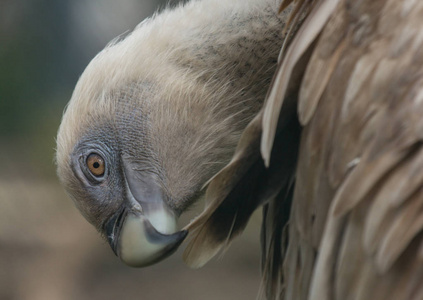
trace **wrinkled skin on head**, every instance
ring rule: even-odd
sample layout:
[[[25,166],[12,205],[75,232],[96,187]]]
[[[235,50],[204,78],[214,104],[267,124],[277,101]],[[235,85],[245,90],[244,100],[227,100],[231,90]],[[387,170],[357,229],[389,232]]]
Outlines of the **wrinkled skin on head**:
[[[260,5],[251,6],[246,1],[235,1],[226,7],[217,4],[216,0],[189,3],[186,7],[167,11],[142,24],[128,37],[109,46],[93,59],[79,80],[62,120],[57,139],[57,161],[59,178],[70,196],[86,219],[106,237],[115,253],[128,264],[138,266],[151,264],[170,254],[182,241],[187,233],[177,231],[176,218],[203,193],[202,186],[229,161],[242,131],[261,107],[275,67],[281,40],[279,33],[282,25],[281,16],[276,15],[277,5],[271,1],[259,1]],[[192,17],[191,22],[181,22],[187,15]],[[208,16],[201,15],[203,9],[209,12]]]

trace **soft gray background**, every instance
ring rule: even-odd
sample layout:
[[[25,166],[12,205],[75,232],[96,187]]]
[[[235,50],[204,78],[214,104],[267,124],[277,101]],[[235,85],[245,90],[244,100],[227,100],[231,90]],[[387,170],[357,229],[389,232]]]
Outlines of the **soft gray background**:
[[[132,269],[121,264],[111,251],[109,247],[79,214],[64,194],[56,179],[53,160],[56,134],[62,112],[71,95],[73,87],[88,61],[114,37],[131,29],[144,18],[152,14],[158,6],[163,6],[165,2],[142,0],[62,0],[58,1],[36,0],[0,0],[0,300],[17,299],[21,300],[100,299],[255,299],[259,286],[259,223],[257,215],[243,237],[239,238],[222,258],[214,260],[201,270],[191,270],[183,264],[180,251],[171,258],[155,266],[144,269]],[[187,216],[181,223],[186,223],[191,216]],[[198,204],[197,211],[202,209]]]

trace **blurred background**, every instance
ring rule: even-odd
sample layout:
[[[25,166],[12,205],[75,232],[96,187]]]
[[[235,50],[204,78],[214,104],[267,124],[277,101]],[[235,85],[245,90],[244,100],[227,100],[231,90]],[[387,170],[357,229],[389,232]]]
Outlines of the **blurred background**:
[[[180,251],[158,265],[143,269],[134,269],[124,266],[113,254],[108,245],[80,215],[60,187],[55,175],[54,157],[55,137],[64,107],[70,98],[78,77],[93,56],[105,46],[109,40],[124,32],[131,30],[141,21],[165,5],[165,1],[149,0],[64,0],[58,1],[36,0],[0,0],[0,300],[17,299],[21,300],[78,299],[205,299],[255,299],[260,285],[259,258],[259,216],[255,216],[244,235],[236,241],[223,257],[214,260],[200,270],[191,270],[183,264]],[[182,223],[186,224],[191,216],[186,216]],[[203,208],[198,204],[197,212]]]

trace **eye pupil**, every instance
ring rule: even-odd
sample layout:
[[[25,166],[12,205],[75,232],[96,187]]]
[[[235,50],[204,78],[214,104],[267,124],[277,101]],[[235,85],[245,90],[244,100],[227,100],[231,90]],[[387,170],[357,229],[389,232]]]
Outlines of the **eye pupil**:
[[[97,169],[98,167],[99,169],[100,165],[98,162],[94,162],[93,167]]]

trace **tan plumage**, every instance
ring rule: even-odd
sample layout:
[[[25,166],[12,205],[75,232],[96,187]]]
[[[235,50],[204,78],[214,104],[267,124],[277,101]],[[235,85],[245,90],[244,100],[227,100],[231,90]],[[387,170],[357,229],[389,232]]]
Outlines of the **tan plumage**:
[[[375,1],[363,2],[343,1],[327,24],[317,45],[305,76],[312,74],[317,60],[333,56],[336,51],[340,51],[338,62],[332,73],[321,98],[312,117],[304,124],[304,132],[300,152],[313,153],[321,160],[316,179],[309,178],[309,163],[300,159],[298,178],[305,178],[307,188],[316,191],[307,199],[298,196],[298,205],[329,206],[325,230],[317,231],[316,242],[321,237],[318,260],[315,266],[309,299],[412,299],[422,292],[418,283],[422,278],[422,267],[417,249],[420,243],[418,237],[423,225],[418,218],[419,203],[423,203],[419,190],[422,183],[416,171],[419,163],[421,106],[418,100],[421,79],[418,65],[422,58],[421,53],[420,25],[423,14],[423,4],[415,2],[410,8],[410,1]],[[302,94],[314,94],[304,80],[300,94],[299,103],[307,100]],[[304,230],[304,236],[313,236],[312,231]],[[305,229],[305,222],[296,224]],[[300,182],[296,189],[303,188]],[[319,187],[326,186],[326,190]]]
[[[271,168],[274,156],[283,154],[275,146],[277,141],[284,138],[285,120],[295,113],[292,102],[298,109],[298,116],[302,129],[289,222],[276,222],[283,219],[284,201],[291,199],[286,188],[285,195],[273,197],[266,208],[264,252],[264,290],[270,299],[423,299],[422,231],[423,227],[422,209],[423,205],[422,114],[423,110],[422,73],[423,48],[422,41],[423,3],[416,1],[389,1],[317,0],[297,2],[295,12],[306,14],[305,19],[292,17],[302,24],[284,52],[264,109],[247,128],[243,135],[252,139],[247,143],[240,143],[235,156],[246,161],[257,158],[260,137],[263,157]],[[231,174],[210,183],[213,193],[223,187],[243,185],[245,170],[232,163],[220,175]],[[281,186],[269,184],[266,189],[273,191]],[[288,237],[282,228],[287,225]]]

